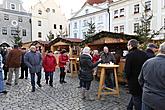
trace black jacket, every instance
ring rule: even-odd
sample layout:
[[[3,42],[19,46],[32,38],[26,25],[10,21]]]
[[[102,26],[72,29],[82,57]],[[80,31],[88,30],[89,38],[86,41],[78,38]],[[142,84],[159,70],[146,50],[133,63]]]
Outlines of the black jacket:
[[[155,56],[154,52],[150,49],[147,49],[146,51],[148,58],[150,58],[155,57]]]
[[[138,82],[138,77],[140,73],[142,66],[144,63],[148,58],[147,54],[144,52],[136,48],[132,48],[128,54],[127,53],[125,67],[124,72],[125,70],[127,81],[128,79],[128,84],[129,90],[132,95],[138,96],[142,94],[142,90],[141,87]]]
[[[92,81],[93,79],[93,73],[92,75],[93,71],[93,67],[94,68],[102,61],[99,61],[94,64],[93,65],[92,60],[90,56],[85,54],[82,54],[80,57],[80,70],[79,79],[85,81]]]

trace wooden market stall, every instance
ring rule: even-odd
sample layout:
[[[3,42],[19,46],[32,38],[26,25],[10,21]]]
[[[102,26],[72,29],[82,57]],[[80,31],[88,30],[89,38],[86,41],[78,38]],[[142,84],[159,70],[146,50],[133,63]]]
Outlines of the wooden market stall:
[[[70,65],[71,75],[74,76],[72,75],[76,73],[77,76],[77,58],[79,58],[80,50],[80,46],[79,46],[82,41],[82,39],[72,38],[61,38],[59,37],[50,42],[50,47],[53,52],[63,50],[61,49],[66,49],[69,55],[70,59]],[[58,63],[58,59],[57,57],[57,61]],[[74,69],[75,71],[72,70]]]
[[[115,33],[103,31],[101,32],[96,34],[86,39],[82,42],[82,46],[83,45],[89,46],[92,50],[99,50],[97,51],[101,52],[103,51],[103,47],[106,46],[108,47],[110,52],[114,52],[116,54],[114,54],[116,58],[117,62],[117,64],[119,64],[120,65],[118,69],[118,78],[119,82],[121,82],[126,81],[123,78],[123,72],[125,61],[125,59],[124,61],[122,57],[123,55],[123,50],[127,50],[127,44],[128,40],[133,39],[138,39],[138,37],[137,36],[129,35],[121,33]]]
[[[31,45],[33,45],[39,48],[40,52],[43,53],[47,51],[48,49],[49,51],[49,43],[51,42],[47,41],[37,40],[36,41],[28,42],[22,44],[22,48],[24,48],[29,49]]]

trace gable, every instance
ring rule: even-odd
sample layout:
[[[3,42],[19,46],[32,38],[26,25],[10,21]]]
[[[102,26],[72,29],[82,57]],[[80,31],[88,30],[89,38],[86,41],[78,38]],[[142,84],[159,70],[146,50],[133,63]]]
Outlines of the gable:
[[[83,7],[70,19],[82,16],[88,14],[92,13],[103,10],[104,9],[94,6],[90,5],[87,3],[85,3]],[[88,12],[87,13],[87,11],[88,11]]]

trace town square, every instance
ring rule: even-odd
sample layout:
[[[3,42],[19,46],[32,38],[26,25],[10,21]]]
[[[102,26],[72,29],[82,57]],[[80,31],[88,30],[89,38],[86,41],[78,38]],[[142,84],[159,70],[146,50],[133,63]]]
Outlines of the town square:
[[[0,110],[165,110],[165,49],[165,0],[0,0],[0,75]]]

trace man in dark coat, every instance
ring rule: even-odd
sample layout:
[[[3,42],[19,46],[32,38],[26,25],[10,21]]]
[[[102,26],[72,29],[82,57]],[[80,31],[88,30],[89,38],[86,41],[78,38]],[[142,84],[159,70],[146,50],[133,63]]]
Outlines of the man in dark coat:
[[[146,61],[143,66],[141,72],[139,76],[139,82],[142,87],[143,87],[142,104],[142,110],[165,110],[165,76],[165,42],[161,44],[159,49],[160,53],[157,56]]]
[[[21,67],[21,75],[19,79],[23,79],[24,77],[24,71],[25,73],[25,79],[29,78],[28,77],[28,68],[25,63],[24,61],[24,57],[26,53],[26,48],[22,48],[23,53],[22,54]]]
[[[158,48],[155,44],[151,43],[150,42],[147,46],[146,52],[149,59],[150,58],[155,57],[155,52],[156,52]]]
[[[40,80],[41,80],[41,76],[42,62],[42,57],[40,53],[38,52],[36,52],[36,48],[35,46],[31,46],[30,48],[30,52],[27,52],[24,57],[24,61],[25,63],[28,67],[30,72],[31,78],[32,92],[35,92],[35,75],[36,73],[38,77],[37,80],[37,84],[40,88],[41,87]]]
[[[142,89],[138,82],[138,77],[140,73],[143,63],[148,59],[148,57],[146,53],[138,49],[138,41],[134,39],[130,39],[132,40],[128,41],[127,47],[128,47],[129,52],[126,57],[125,70],[124,70],[126,74],[126,77],[128,81],[128,85],[129,91],[132,96],[131,95],[131,99],[127,108],[127,110],[133,110],[133,106],[135,106],[135,110],[141,110],[141,103]]]
[[[91,83],[91,82],[93,79],[93,69],[102,61],[99,61],[94,64],[92,62],[92,56],[90,54],[90,49],[89,47],[85,47],[83,50],[83,52],[81,56],[80,57],[80,71],[79,78],[81,83],[82,89],[82,99],[86,99],[85,98],[88,100],[93,100],[89,95],[89,91]]]
[[[104,61],[102,62],[106,64],[107,62],[108,64],[112,63],[116,63],[116,60],[113,54],[110,53],[108,47],[105,46],[103,49],[104,51],[101,56],[101,59]],[[114,82],[114,78],[113,69],[106,69],[106,73],[105,82],[106,87],[113,88],[114,88],[115,84]]]

